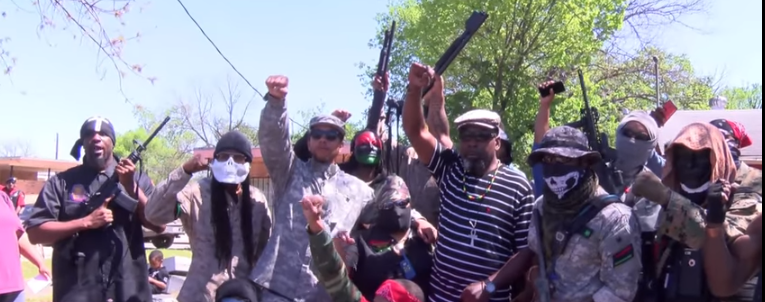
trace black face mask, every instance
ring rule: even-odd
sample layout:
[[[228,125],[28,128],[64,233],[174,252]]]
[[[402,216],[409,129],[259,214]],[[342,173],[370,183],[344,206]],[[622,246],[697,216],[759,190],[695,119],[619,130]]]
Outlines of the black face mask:
[[[673,163],[673,169],[678,181],[682,184],[690,188],[698,188],[709,182],[711,178],[712,169],[711,156],[711,150],[693,151],[684,147],[679,146],[674,150]]]
[[[403,232],[409,229],[411,225],[411,208],[406,208],[399,206],[393,206],[392,208],[379,210],[376,222],[376,226],[382,230],[390,234]]]

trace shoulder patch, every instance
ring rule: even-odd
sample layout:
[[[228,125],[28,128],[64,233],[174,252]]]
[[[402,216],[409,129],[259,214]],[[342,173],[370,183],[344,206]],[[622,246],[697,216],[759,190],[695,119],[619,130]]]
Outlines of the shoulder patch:
[[[69,193],[69,197],[71,201],[80,202],[85,201],[87,198],[87,194],[83,185],[81,184],[76,184],[74,185],[73,185]]]
[[[612,259],[613,257],[613,267],[616,267],[627,262],[634,257],[634,249],[632,244],[630,244],[626,246],[626,247],[619,251],[613,254]]]

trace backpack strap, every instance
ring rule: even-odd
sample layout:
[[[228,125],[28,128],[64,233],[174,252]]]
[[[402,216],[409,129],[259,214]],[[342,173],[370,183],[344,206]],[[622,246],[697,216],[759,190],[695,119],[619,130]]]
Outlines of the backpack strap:
[[[587,224],[605,208],[609,205],[620,201],[619,197],[615,195],[602,195],[590,199],[587,204],[579,213],[575,218],[563,224],[559,230],[555,233],[554,251],[556,255],[561,255],[564,251],[571,237],[575,234],[579,234],[586,238],[591,236],[593,231],[588,228]]]

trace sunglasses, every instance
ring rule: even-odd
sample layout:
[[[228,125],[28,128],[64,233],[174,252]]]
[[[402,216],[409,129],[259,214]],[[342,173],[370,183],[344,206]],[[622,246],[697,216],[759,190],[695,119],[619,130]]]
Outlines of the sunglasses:
[[[459,133],[459,137],[460,141],[472,140],[483,141],[488,141],[496,137],[497,137],[497,133],[493,132],[485,131],[464,131],[466,132],[461,132]]]
[[[650,137],[646,134],[641,132],[637,132],[630,129],[625,128],[622,130],[622,134],[627,137],[636,139],[637,140],[645,141],[649,141]]]
[[[582,166],[580,160],[578,159],[574,159],[558,156],[553,156],[547,155],[549,156],[545,156],[541,159],[541,163],[546,164],[560,164],[570,166]]]
[[[324,130],[314,129],[310,131],[310,137],[315,140],[320,140],[318,139],[324,138],[329,141],[333,141],[338,140],[341,136],[341,135],[340,131],[334,130]]]
[[[395,207],[399,207],[404,208],[410,203],[410,199],[408,197],[407,199],[395,201],[391,201],[385,202],[381,204],[380,209],[384,210],[391,209]]]
[[[244,155],[236,153],[233,154],[229,153],[220,153],[215,156],[216,160],[220,162],[226,162],[230,159],[233,159],[234,162],[239,163],[243,163],[246,161],[246,157]]]

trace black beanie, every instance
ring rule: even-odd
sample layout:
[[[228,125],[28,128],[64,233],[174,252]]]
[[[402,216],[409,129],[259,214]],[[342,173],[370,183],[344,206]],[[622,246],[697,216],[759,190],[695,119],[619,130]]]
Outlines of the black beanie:
[[[112,143],[116,145],[116,134],[114,128],[112,124],[108,119],[101,117],[92,117],[86,120],[81,127],[80,132],[80,137],[75,143],[71,150],[70,154],[77,160],[79,160],[81,156],[81,149],[83,146],[83,139],[85,138],[92,132],[100,133],[109,137],[112,141]]]
[[[249,140],[245,135],[240,132],[233,130],[223,135],[218,141],[215,148],[214,156],[217,156],[220,152],[227,151],[235,151],[240,153],[244,155],[246,159],[246,162],[251,163],[252,161],[252,146]]]

